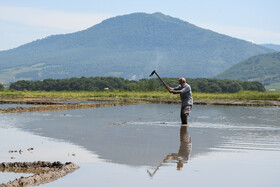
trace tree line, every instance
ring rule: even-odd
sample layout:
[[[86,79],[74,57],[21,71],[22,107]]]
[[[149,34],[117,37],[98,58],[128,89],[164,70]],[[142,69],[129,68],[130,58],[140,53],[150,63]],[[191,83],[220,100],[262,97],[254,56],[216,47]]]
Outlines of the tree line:
[[[33,91],[37,90],[52,91],[100,91],[105,89],[114,90],[139,91],[164,91],[165,88],[161,82],[157,78],[147,79],[142,79],[137,81],[114,77],[84,77],[78,78],[75,77],[67,79],[49,79],[33,81],[25,80],[20,80],[11,84],[9,89],[18,90],[26,90]],[[185,80],[191,85],[193,92],[216,93],[234,93],[238,92],[242,90],[247,90],[264,92],[265,90],[264,86],[259,82],[240,81],[232,80],[220,79],[198,78],[193,79],[189,78]],[[163,78],[163,81],[168,85],[172,87],[178,86],[178,78]]]
[[[0,82],[0,91],[3,91],[4,89],[3,83],[2,85]]]

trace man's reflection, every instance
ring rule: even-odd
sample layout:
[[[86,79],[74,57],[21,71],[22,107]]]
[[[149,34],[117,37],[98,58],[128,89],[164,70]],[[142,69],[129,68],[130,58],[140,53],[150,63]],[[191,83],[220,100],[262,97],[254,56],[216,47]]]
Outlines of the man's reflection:
[[[164,160],[164,163],[172,162],[176,161],[177,163],[177,168],[178,170],[182,170],[184,163],[187,163],[190,157],[190,153],[192,149],[192,145],[191,138],[189,135],[187,127],[187,125],[181,125],[180,132],[180,145],[178,153],[171,153],[169,156],[168,154]]]
[[[188,132],[187,125],[181,125],[180,132],[180,145],[178,153],[172,153],[166,156],[164,160],[163,159],[163,163],[177,163],[177,168],[178,170],[182,170],[184,163],[187,163],[190,157],[191,149],[192,151],[192,146],[191,137],[190,137]],[[162,162],[154,171],[152,174],[150,171],[147,171],[152,178],[153,176],[162,165]]]

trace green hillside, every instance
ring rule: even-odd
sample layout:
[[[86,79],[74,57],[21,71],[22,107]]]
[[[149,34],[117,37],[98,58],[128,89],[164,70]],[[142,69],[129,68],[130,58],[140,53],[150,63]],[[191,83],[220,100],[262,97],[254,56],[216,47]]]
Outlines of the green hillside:
[[[241,40],[200,28],[187,22],[159,13],[150,14],[140,13],[128,14],[130,15],[119,16],[105,20],[101,23],[82,31],[69,34],[50,36],[46,38],[32,42],[14,49],[0,52],[0,80],[5,82],[14,81],[21,79],[34,80],[40,80],[48,78],[62,78],[88,76],[115,76],[130,79],[139,79],[147,77],[153,69],[157,69],[163,77],[188,77],[192,78],[201,77],[212,77],[230,67],[240,61],[252,56],[272,52],[273,50]]]
[[[273,88],[269,85],[279,85],[280,81],[280,52],[276,52],[278,53],[273,53],[255,56],[250,58],[235,65],[224,72],[215,77],[217,78],[226,79],[244,80],[249,81],[258,81],[262,83],[270,88]]]

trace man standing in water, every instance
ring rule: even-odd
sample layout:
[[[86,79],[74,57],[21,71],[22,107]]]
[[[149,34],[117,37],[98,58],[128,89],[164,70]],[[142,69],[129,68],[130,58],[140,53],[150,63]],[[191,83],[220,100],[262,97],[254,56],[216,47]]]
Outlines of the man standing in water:
[[[181,107],[181,120],[182,124],[187,124],[187,119],[192,107],[193,103],[192,93],[190,85],[186,83],[186,82],[185,78],[180,78],[179,81],[179,86],[175,88],[168,87],[169,92],[175,94],[180,94],[181,102],[182,102]]]

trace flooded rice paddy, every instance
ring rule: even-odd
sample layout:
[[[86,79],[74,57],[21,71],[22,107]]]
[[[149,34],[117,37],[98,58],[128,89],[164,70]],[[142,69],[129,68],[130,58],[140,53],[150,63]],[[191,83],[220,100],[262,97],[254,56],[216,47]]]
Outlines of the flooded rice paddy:
[[[252,107],[194,106],[191,112],[188,126],[181,126],[179,117],[180,105],[154,104],[140,104],[136,105],[62,111],[44,112],[9,113],[0,114],[0,162],[49,161],[73,162],[81,168],[59,180],[39,186],[136,186],[165,186],[178,185],[201,186],[280,186],[279,176],[280,162],[280,108]],[[0,172],[0,184],[27,174]]]

